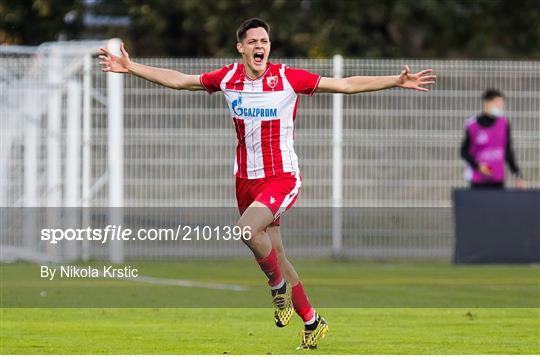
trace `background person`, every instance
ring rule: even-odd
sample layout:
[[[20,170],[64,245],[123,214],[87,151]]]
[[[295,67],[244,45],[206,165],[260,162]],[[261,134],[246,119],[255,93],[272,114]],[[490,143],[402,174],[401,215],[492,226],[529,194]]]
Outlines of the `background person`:
[[[472,188],[486,188],[503,189],[505,182],[505,162],[507,162],[511,171],[516,178],[516,187],[524,189],[526,185],[516,161],[513,149],[510,126],[508,120],[504,115],[505,99],[503,93],[495,89],[488,89],[482,94],[483,106],[482,113],[467,120],[465,130],[465,135],[461,148],[461,156],[468,165],[465,172],[465,176],[470,182]]]

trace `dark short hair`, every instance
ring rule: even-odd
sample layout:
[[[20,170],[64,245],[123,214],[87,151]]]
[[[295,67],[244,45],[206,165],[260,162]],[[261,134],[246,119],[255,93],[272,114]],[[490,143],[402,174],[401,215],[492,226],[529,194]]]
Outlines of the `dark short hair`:
[[[269,35],[270,31],[270,26],[264,21],[258,18],[251,18],[246,20],[239,26],[239,27],[236,32],[236,34],[238,42],[240,42],[244,39],[245,39],[247,31],[250,29],[262,27]]]
[[[503,93],[500,91],[496,89],[491,88],[485,90],[482,95],[482,100],[485,101],[489,101],[499,97],[504,99],[505,98]]]

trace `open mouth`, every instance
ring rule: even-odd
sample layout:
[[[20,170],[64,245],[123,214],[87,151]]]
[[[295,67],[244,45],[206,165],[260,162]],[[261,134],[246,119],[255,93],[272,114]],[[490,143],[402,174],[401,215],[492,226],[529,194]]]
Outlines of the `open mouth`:
[[[262,52],[255,52],[254,55],[254,60],[256,64],[262,64],[264,57],[264,53]]]

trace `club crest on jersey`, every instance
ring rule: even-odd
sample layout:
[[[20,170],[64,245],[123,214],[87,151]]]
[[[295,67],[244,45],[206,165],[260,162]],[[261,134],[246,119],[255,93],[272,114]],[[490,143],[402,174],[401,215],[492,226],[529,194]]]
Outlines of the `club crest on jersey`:
[[[275,76],[270,76],[266,77],[267,84],[270,88],[274,88],[278,83],[278,76],[274,75]]]
[[[476,139],[476,143],[480,145],[486,144],[489,140],[489,138],[488,134],[484,131],[480,131]]]

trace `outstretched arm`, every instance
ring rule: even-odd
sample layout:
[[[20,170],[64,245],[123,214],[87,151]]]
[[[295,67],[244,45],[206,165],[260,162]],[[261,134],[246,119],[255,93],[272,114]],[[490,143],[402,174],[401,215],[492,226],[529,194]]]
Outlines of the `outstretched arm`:
[[[199,80],[199,76],[186,74],[172,70],[153,67],[140,64],[131,61],[123,43],[120,48],[121,52],[121,56],[115,56],[105,49],[101,48],[102,55],[99,56],[100,60],[101,70],[105,72],[126,73],[130,73],[142,78],[163,86],[180,90],[182,89],[194,91],[204,89]]]
[[[432,69],[428,69],[414,74],[410,73],[410,68],[406,65],[400,75],[392,76],[357,76],[345,78],[338,78],[322,77],[316,91],[319,92],[352,94],[357,93],[381,90],[396,87],[428,92],[430,90],[424,86],[434,84],[436,80],[436,75],[434,75]]]

